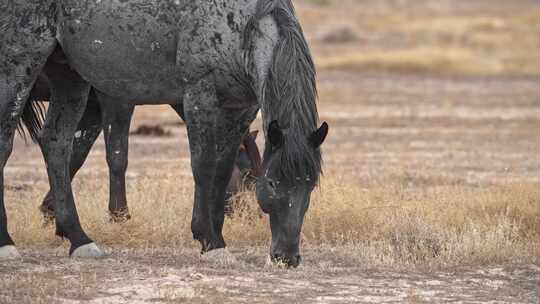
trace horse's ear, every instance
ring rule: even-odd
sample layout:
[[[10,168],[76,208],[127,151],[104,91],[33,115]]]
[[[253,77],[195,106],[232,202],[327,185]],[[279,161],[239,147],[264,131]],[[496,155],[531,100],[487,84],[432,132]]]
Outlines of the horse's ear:
[[[319,129],[313,132],[309,139],[311,145],[315,148],[319,148],[322,144],[326,138],[328,134],[329,128],[328,124],[324,121],[323,123]]]
[[[249,135],[250,138],[255,141],[258,135],[259,131],[257,130],[250,132]]]
[[[284,136],[282,131],[279,125],[277,120],[275,120],[270,123],[267,133],[268,132],[267,136],[270,143],[274,148],[279,148],[283,145],[284,141]]]

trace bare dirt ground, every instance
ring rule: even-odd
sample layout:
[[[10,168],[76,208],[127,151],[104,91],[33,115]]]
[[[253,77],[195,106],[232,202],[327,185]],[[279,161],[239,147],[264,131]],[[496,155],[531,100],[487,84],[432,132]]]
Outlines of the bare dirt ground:
[[[78,261],[66,258],[64,252],[50,250],[24,251],[25,260],[3,265],[0,269],[3,274],[0,296],[0,302],[7,303],[217,303],[436,303],[449,302],[472,303],[537,303],[540,298],[540,267],[532,264],[479,267],[462,267],[450,269],[429,271],[415,270],[399,271],[394,269],[372,268],[341,263],[329,250],[306,253],[318,256],[316,260],[310,259],[296,270],[281,270],[267,264],[265,250],[246,248],[232,251],[237,261],[231,264],[203,260],[195,250],[110,250],[106,259],[95,261]]]
[[[321,119],[330,122],[331,134],[324,146],[325,178],[315,194],[304,228],[303,262],[300,268],[286,271],[267,263],[268,225],[265,218],[259,218],[252,198],[246,216],[227,220],[225,235],[231,251],[222,257],[201,257],[189,231],[192,194],[187,135],[173,111],[164,106],[139,107],[131,130],[143,125],[163,127],[168,136],[131,136],[130,141],[130,165],[128,173],[128,199],[134,219],[120,226],[108,223],[106,211],[108,182],[103,143],[100,138],[74,184],[81,220],[91,236],[108,251],[105,259],[94,261],[69,260],[65,243],[54,237],[52,227],[43,228],[37,206],[47,187],[45,168],[38,148],[17,140],[6,171],[6,193],[10,230],[22,253],[22,260],[0,263],[0,303],[386,303],[540,303],[540,87],[538,55],[531,54],[540,30],[536,1],[481,1],[456,5],[446,1],[422,1],[408,7],[408,1],[347,1],[348,6],[303,4],[299,9],[320,68],[319,85]],[[327,28],[347,26],[359,39],[343,43],[324,43],[325,27],[319,20],[327,20]],[[460,49],[459,56],[445,54],[449,46]],[[367,58],[348,55],[362,53],[385,53]],[[434,56],[427,66],[415,56]],[[346,53],[350,64],[334,59]],[[477,64],[476,58],[485,58],[489,63]],[[399,61],[386,61],[398,53]],[[259,120],[252,127],[260,129]]]

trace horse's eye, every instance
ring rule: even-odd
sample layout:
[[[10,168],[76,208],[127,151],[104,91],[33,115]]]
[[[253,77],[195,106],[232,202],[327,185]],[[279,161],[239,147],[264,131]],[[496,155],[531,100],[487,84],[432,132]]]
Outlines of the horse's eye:
[[[276,189],[277,185],[277,183],[275,181],[271,180],[268,181],[268,182],[271,188]]]

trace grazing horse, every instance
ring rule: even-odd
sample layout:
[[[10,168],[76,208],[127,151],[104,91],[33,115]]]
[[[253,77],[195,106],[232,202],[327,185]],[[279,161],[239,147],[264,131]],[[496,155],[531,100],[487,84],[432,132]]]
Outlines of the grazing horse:
[[[99,1],[77,0],[15,0],[0,2],[0,135],[1,198],[0,203],[0,257],[13,257],[19,255],[9,234],[3,196],[3,169],[12,149],[13,136],[31,89],[38,75],[43,72],[50,81],[52,95],[46,121],[40,136],[55,204],[56,234],[70,240],[70,256],[91,258],[103,256],[102,252],[81,226],[75,206],[70,180],[70,164],[73,136],[83,115],[91,86],[95,88],[100,104],[116,105],[161,103],[182,104],[187,128],[195,188],[193,214],[191,225],[193,237],[201,243],[203,253],[226,246],[222,233],[226,190],[240,143],[260,108],[262,112],[266,143],[263,155],[262,176],[257,179],[256,190],[259,206],[269,215],[272,238],[270,252],[271,260],[295,267],[300,263],[300,235],[305,213],[309,205],[311,193],[318,181],[321,171],[321,145],[329,132],[326,122],[319,129],[316,102],[315,68],[304,36],[290,0],[115,0]]]
[[[112,107],[105,105],[100,105],[92,88],[88,98],[86,109],[74,135],[72,155],[70,165],[70,179],[74,177],[85,161],[92,146],[103,129],[105,135],[106,151],[106,158],[109,169],[110,183],[109,210],[112,221],[121,222],[130,218],[127,203],[125,181],[128,159],[128,133],[134,106],[130,105],[123,107]],[[253,131],[243,138],[234,167],[232,176],[227,188],[228,199],[233,196],[242,189],[250,186],[255,178],[260,175],[261,158],[256,142],[257,131]],[[28,130],[31,130],[30,136],[34,141],[39,143],[38,132],[42,127],[44,112],[41,102],[50,100],[50,89],[45,77],[41,74],[36,81],[30,95],[30,100],[23,111],[22,119]],[[50,190],[43,200],[40,209],[47,223],[54,219],[54,201]],[[184,119],[183,108],[178,105],[171,105],[181,119]],[[108,132],[108,125],[118,126]]]

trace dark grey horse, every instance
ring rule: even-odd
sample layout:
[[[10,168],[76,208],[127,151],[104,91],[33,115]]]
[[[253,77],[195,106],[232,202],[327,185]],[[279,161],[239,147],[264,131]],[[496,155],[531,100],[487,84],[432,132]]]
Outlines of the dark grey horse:
[[[121,222],[130,218],[126,197],[125,176],[128,164],[128,134],[134,105],[111,106],[106,104],[100,105],[92,88],[88,98],[86,109],[74,135],[73,147],[70,165],[70,177],[72,180],[84,163],[92,146],[103,129],[106,147],[106,158],[109,169],[110,184],[109,209],[112,221]],[[251,187],[252,181],[260,174],[261,158],[256,142],[257,130],[246,135],[241,143],[231,179],[227,188],[228,200],[242,189]],[[42,102],[50,100],[50,89],[46,78],[41,74],[36,81],[30,95],[30,100],[26,105],[22,115],[25,124],[29,125],[30,136],[34,141],[39,143],[39,132],[42,128],[44,113]],[[50,190],[41,204],[40,209],[47,223],[51,222],[54,218],[54,201]],[[182,104],[171,106],[183,120],[184,118]],[[232,213],[230,203],[227,210]]]
[[[326,124],[317,129],[318,117],[316,106],[315,71],[310,53],[290,0],[109,0],[105,1],[15,0],[0,2],[0,59],[0,163],[2,171],[11,151],[13,135],[31,89],[38,75],[43,72],[50,81],[52,94],[50,106],[40,139],[43,143],[49,178],[55,202],[56,234],[68,238],[71,244],[70,255],[77,257],[98,257],[103,253],[86,234],[80,224],[74,202],[69,173],[73,136],[85,109],[90,87],[95,87],[99,103],[119,106],[125,104],[146,104],[158,100],[164,103],[183,105],[190,145],[192,169],[195,183],[193,215],[191,226],[193,237],[202,244],[202,252],[225,247],[222,231],[224,219],[225,194],[241,139],[246,133],[258,110],[262,110],[266,141],[263,162],[263,175],[257,181],[257,197],[263,211],[269,214],[272,234],[271,258],[296,267],[300,261],[299,249],[301,228],[312,190],[317,183],[321,170],[320,146],[329,132]],[[17,252],[8,233],[3,196],[0,201],[0,257],[16,256]]]

